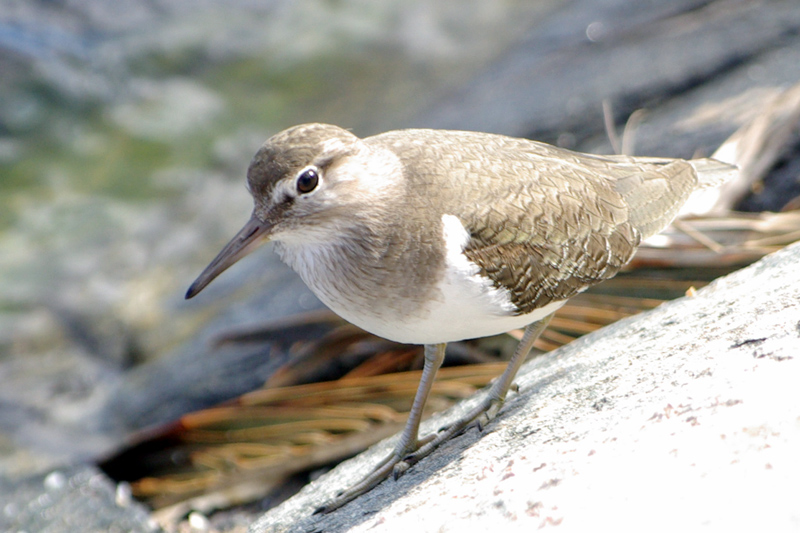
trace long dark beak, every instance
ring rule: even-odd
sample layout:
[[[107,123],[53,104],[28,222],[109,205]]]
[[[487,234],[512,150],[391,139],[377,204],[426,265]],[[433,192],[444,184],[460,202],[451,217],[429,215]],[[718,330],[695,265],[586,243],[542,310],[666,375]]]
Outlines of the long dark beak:
[[[269,240],[270,225],[259,220],[254,215],[203,271],[188,289],[185,298],[190,299],[197,294],[219,275],[239,260]]]

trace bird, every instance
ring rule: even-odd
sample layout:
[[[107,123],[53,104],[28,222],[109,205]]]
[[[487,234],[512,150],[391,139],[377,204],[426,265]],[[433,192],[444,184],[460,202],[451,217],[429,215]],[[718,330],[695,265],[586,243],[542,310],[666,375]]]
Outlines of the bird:
[[[372,334],[397,342],[424,346],[423,370],[408,420],[392,452],[359,483],[337,494],[317,512],[330,512],[364,494],[390,476],[398,477],[442,443],[475,423],[482,428],[497,415],[520,367],[554,313],[573,296],[617,274],[632,258],[640,242],[667,227],[694,191],[719,185],[735,172],[735,167],[712,159],[689,160],[580,153],[536,141],[490,133],[425,129],[402,129],[362,138],[336,125],[313,123],[291,127],[270,137],[253,157],[247,172],[247,185],[255,205],[250,219],[189,287],[185,298],[192,298],[226,269],[267,241],[274,241],[274,249],[327,307],[348,321]],[[424,438],[419,435],[423,407],[444,356],[446,343],[498,334],[523,327],[524,333],[506,368],[476,407],[448,426]]]

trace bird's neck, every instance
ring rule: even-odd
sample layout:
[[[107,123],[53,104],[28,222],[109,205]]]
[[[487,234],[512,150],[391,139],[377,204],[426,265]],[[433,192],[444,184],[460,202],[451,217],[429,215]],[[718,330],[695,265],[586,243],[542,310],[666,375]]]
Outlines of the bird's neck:
[[[361,284],[371,285],[376,272],[380,268],[381,259],[386,256],[391,240],[390,234],[380,234],[367,225],[354,225],[339,229],[327,239],[309,242],[299,241],[276,241],[276,250],[283,261],[296,271],[315,292],[320,284],[336,285],[339,278],[348,283],[358,278]]]
[[[355,323],[359,323],[357,315],[367,313],[388,321],[418,315],[425,306],[428,298],[434,293],[440,270],[444,269],[444,258],[439,247],[421,246],[418,240],[402,234],[402,224],[389,224],[384,220],[373,220],[373,226],[354,224],[341,230],[335,238],[323,243],[277,242],[276,249],[281,257],[303,280],[322,301],[338,314]]]

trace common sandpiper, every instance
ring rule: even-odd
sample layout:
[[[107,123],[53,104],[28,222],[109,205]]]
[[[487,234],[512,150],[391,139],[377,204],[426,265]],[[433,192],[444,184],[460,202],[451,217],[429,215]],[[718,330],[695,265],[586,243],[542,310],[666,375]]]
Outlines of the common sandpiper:
[[[362,139],[342,128],[325,124],[298,125],[273,136],[260,148],[248,168],[247,183],[256,205],[249,221],[192,284],[186,296],[192,298],[223,271],[266,241],[275,241],[275,249],[325,305],[345,319],[374,334],[398,342],[424,345],[424,369],[409,417],[395,449],[363,481],[336,496],[322,511],[335,509],[374,487],[393,472],[395,477],[471,423],[485,424],[497,414],[520,366],[552,316],[570,297],[616,274],[631,259],[641,241],[667,227],[694,190],[715,185],[736,168],[711,159],[690,160],[588,155],[529,140],[485,133],[419,129],[392,131]],[[519,327],[526,330],[506,369],[477,407],[438,433],[421,438],[418,434],[423,407],[449,342],[500,334]]]

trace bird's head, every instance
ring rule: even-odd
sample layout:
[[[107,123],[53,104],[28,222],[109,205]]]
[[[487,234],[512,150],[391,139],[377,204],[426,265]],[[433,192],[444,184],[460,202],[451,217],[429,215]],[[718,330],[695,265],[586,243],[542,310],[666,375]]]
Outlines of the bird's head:
[[[390,151],[369,146],[353,134],[339,127],[325,124],[306,124],[289,128],[268,139],[253,158],[247,173],[248,188],[254,200],[254,210],[250,219],[192,284],[185,297],[191,298],[229,267],[267,241],[274,240],[289,245],[311,245],[332,242],[373,214],[380,199],[400,186],[400,161]]]

